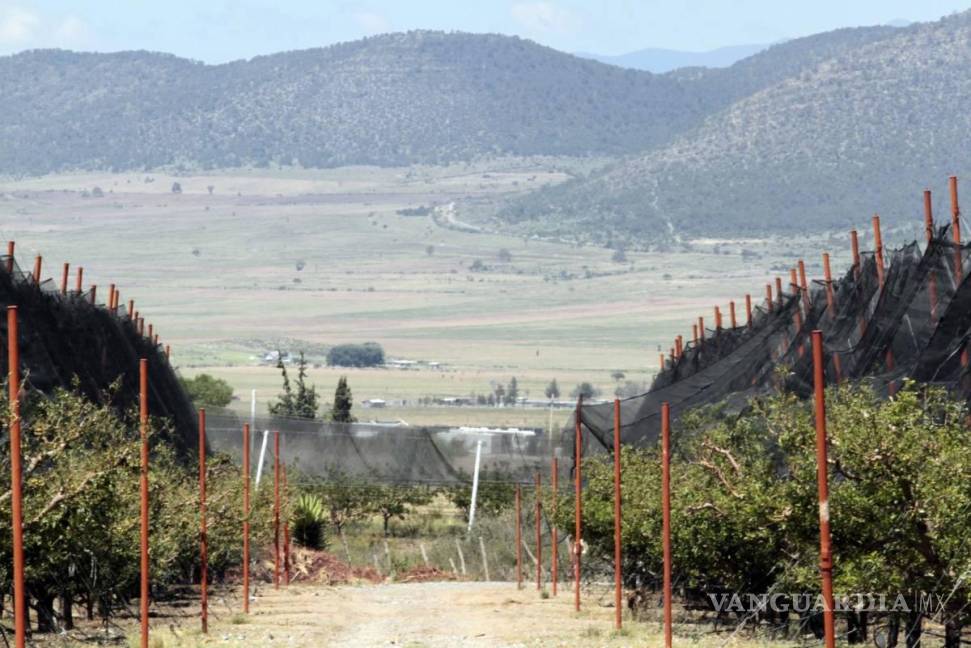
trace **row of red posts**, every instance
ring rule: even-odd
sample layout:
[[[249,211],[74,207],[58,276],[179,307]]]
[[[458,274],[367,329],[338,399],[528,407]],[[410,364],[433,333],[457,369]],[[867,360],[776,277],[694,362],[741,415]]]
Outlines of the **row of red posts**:
[[[818,500],[819,504],[820,559],[819,566],[823,602],[824,644],[827,648],[835,647],[834,606],[832,584],[832,552],[829,513],[825,379],[826,362],[822,330],[813,330],[810,335],[813,365]],[[670,408],[667,402],[661,404],[663,604],[664,645],[670,648],[672,641],[672,569],[670,501]],[[621,401],[614,400],[614,503],[615,627],[622,626],[622,580]],[[575,424],[575,528],[573,536],[574,606],[579,612],[581,597],[582,513],[581,487],[582,483],[583,400],[581,396],[577,401]],[[952,240],[954,244],[954,272],[957,284],[962,280],[963,272],[957,178],[951,175],[949,183]],[[801,294],[802,304],[795,314],[797,329],[802,327],[802,307],[808,312],[810,303],[805,263],[799,259],[796,269],[789,271],[792,294]],[[872,218],[876,272],[880,289],[884,288],[885,274],[884,252],[879,215]],[[835,303],[829,253],[822,255],[827,306],[830,320],[834,317]],[[516,528],[518,585],[522,586],[520,487],[516,488]],[[929,244],[934,236],[931,191],[924,190],[924,216],[926,239]],[[537,475],[536,545],[537,549],[537,588],[542,587],[542,571],[540,565],[540,504],[539,479]],[[557,594],[557,530],[554,526],[552,530],[551,575],[553,596]],[[853,271],[858,278],[861,268],[858,232],[853,229],[850,233]],[[699,317],[692,326],[694,346],[705,343],[704,317]],[[671,366],[683,355],[684,337],[677,335],[669,355]],[[930,281],[931,318],[936,317],[937,301],[936,280],[932,274]],[[557,461],[554,456],[551,468],[553,502],[556,503],[558,470]],[[746,327],[753,327],[751,294],[745,294]],[[775,306],[772,284],[766,284],[766,310],[771,313]],[[837,381],[841,379],[840,354],[833,352],[832,359]],[[714,306],[716,336],[722,327],[722,314],[719,306]],[[730,327],[737,328],[735,301],[729,303]],[[782,279],[776,276],[775,283],[778,306],[782,305]],[[968,350],[963,349],[961,359],[962,366],[969,365]],[[886,360],[888,369],[893,369],[893,355],[888,349]],[[660,354],[661,369],[665,369],[668,358]],[[865,329],[866,322],[860,321],[861,331]]]
[[[14,648],[24,648],[26,644],[26,596],[24,578],[25,561],[23,539],[23,500],[20,402],[22,397],[20,375],[18,306],[10,305],[7,309],[8,384],[10,413],[11,521],[13,563],[14,625]],[[140,473],[139,478],[140,502],[140,598],[139,603],[140,647],[149,648],[150,563],[149,506],[149,417],[148,396],[149,383],[148,358],[140,358],[138,368],[139,394]],[[285,584],[290,582],[290,542],[288,521],[284,520],[281,528],[281,478],[284,497],[287,493],[286,469],[280,460],[280,434],[274,433],[274,510],[275,563],[274,586],[279,589],[282,574]],[[201,592],[200,609],[202,632],[208,632],[208,564],[206,494],[206,418],[204,409],[199,409],[199,484]],[[247,423],[243,428],[243,462],[242,471],[243,493],[243,611],[248,614],[250,599],[250,429]],[[134,309],[134,300],[129,300],[127,313],[139,335],[145,335],[144,319]],[[121,296],[115,285],[110,283],[108,300],[105,305],[113,314],[117,314]],[[40,285],[43,258],[37,255],[31,277],[35,285]],[[68,290],[69,263],[63,266],[60,294],[66,297]],[[9,241],[6,271],[13,274],[15,243]],[[146,337],[157,347],[159,343],[158,335],[149,323]],[[75,291],[82,294],[83,268],[78,267]],[[95,304],[96,286],[91,285],[91,303]],[[166,359],[170,357],[170,346],[164,348]],[[281,531],[283,540],[281,557]]]

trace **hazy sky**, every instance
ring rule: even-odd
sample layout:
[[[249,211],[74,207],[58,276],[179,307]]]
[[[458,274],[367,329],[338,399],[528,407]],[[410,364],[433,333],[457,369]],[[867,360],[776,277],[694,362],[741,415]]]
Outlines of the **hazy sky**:
[[[321,46],[383,32],[421,28],[516,34],[562,50],[614,54],[650,47],[700,51],[733,44],[766,43],[846,26],[881,24],[896,20],[927,21],[971,7],[971,0],[815,0],[807,3],[782,0],[533,0],[107,0],[0,0],[0,55],[41,46],[104,51],[143,49],[164,51],[213,63],[284,50]]]

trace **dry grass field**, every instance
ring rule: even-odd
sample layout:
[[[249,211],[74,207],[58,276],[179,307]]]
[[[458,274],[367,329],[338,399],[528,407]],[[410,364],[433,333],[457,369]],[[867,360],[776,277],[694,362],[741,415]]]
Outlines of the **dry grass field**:
[[[377,341],[390,357],[441,362],[441,369],[415,371],[314,369],[310,375],[327,399],[339,374],[347,373],[357,402],[370,397],[409,402],[380,412],[357,412],[362,418],[403,419],[411,423],[484,423],[508,425],[544,425],[549,414],[543,410],[425,408],[414,405],[422,397],[485,394],[516,375],[522,393],[540,399],[546,384],[556,377],[565,396],[582,380],[591,381],[609,398],[617,385],[611,373],[622,370],[626,380],[647,383],[657,368],[659,348],[667,351],[676,333],[690,335],[690,323],[700,314],[710,323],[712,306],[737,299],[741,317],[744,292],[762,297],[765,283],[805,253],[811,274],[821,275],[817,252],[827,241],[700,241],[687,251],[628,252],[626,262],[612,261],[612,249],[470,231],[461,225],[462,212],[443,207],[437,217],[399,215],[400,209],[474,201],[480,206],[512,193],[567,178],[565,167],[548,161],[508,160],[489,164],[397,169],[354,168],[319,171],[237,171],[190,176],[149,173],[67,175],[22,179],[0,179],[0,236],[17,240],[19,262],[29,264],[35,254],[43,253],[46,276],[59,276],[62,261],[84,265],[86,284],[118,283],[124,301],[131,298],[173,350],[173,360],[185,375],[205,371],[228,379],[237,391],[239,409],[247,409],[251,388],[263,403],[277,392],[280,377],[274,368],[260,365],[259,357],[274,348],[305,350],[318,365],[327,347],[333,343]],[[837,269],[846,255],[838,238],[832,244]],[[743,247],[756,254],[743,259]],[[183,193],[171,193],[176,181]]]

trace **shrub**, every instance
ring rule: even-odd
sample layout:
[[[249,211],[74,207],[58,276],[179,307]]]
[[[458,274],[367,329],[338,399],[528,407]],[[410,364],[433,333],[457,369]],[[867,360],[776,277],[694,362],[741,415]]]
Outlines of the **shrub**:
[[[361,344],[345,344],[332,347],[327,354],[327,363],[331,366],[354,367],[371,367],[383,365],[385,361],[385,354],[381,345],[373,342],[368,342]]]
[[[294,507],[292,516],[294,529],[293,540],[303,546],[314,549],[323,549],[326,545],[324,526],[327,519],[327,513],[322,497],[313,494],[305,493],[300,495]]]

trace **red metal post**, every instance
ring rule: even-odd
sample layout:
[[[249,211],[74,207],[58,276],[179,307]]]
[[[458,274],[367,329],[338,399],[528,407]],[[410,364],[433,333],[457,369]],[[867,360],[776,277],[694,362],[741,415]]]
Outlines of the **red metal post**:
[[[13,568],[13,581],[15,636],[15,648],[24,648],[26,637],[26,605],[24,575],[24,561],[22,516],[22,469],[20,401],[19,342],[17,306],[8,306],[7,311],[8,380],[10,417],[9,433],[10,437],[11,504]],[[8,246],[12,253],[13,242]]]
[[[781,308],[783,304],[784,297],[782,287],[782,279],[779,277],[775,277],[775,284],[776,296],[778,304]]]
[[[574,557],[573,563],[574,571],[574,604],[576,612],[580,610],[581,565],[582,547],[582,495],[581,488],[582,436],[582,412],[583,396],[579,395],[577,404],[575,432],[575,516]]]
[[[76,278],[76,285],[75,287],[76,291],[79,295],[83,293],[83,274],[84,270],[83,267],[78,267]]]
[[[960,212],[958,198],[957,176],[949,176],[949,187],[951,204],[952,226],[952,237],[954,242],[957,246],[961,246],[960,217]]]
[[[683,337],[680,335],[678,335],[675,340],[676,358],[680,359],[683,353]]]
[[[14,260],[15,252],[15,241],[8,241],[7,254],[7,271],[9,275],[13,273]]]
[[[35,258],[33,273],[32,277],[35,284],[39,284],[40,282],[42,263],[42,256],[38,255]]]
[[[274,516],[273,520],[274,532],[274,585],[275,589],[279,589],[281,576],[280,531],[280,461],[279,457],[280,445],[279,440],[280,438],[279,431],[274,431],[274,507],[273,512]]]
[[[521,590],[523,586],[522,555],[522,540],[521,517],[521,486],[517,483],[515,493],[515,532],[516,554],[516,567],[517,589]]]
[[[665,357],[663,353],[662,353],[660,354],[659,355],[659,367],[662,372],[665,368]]]
[[[859,278],[861,266],[861,259],[860,255],[858,235],[857,231],[854,229],[850,231],[852,258],[852,265],[855,277]]]
[[[697,347],[699,343],[698,330],[697,324],[693,324],[692,326],[693,334],[693,342],[695,347]]]
[[[242,566],[243,596],[243,612],[249,614],[250,570],[250,427],[247,422],[243,427],[243,446],[242,450],[243,458],[242,476],[243,486],[243,562]]]
[[[290,550],[289,513],[289,496],[287,480],[286,464],[284,461],[281,465],[283,488],[283,501],[286,505],[286,509],[283,517],[283,554],[284,576],[284,585],[289,586],[291,577]]]
[[[772,287],[771,283],[766,283],[766,299],[767,309],[770,314],[773,310],[773,302]]]
[[[933,238],[934,232],[934,227],[932,203],[932,194],[930,190],[924,190],[923,194],[924,202],[924,210],[925,232],[926,242],[930,244]]]
[[[830,256],[826,251],[822,255],[824,270],[824,276],[826,288],[827,308],[830,320],[831,319],[835,318],[835,302],[833,288],[833,283],[830,262]]]
[[[66,262],[63,265],[61,287],[61,295],[66,297],[67,291],[68,280],[69,274],[69,268],[70,264]]]
[[[198,413],[199,421],[199,463],[200,541],[200,580],[201,612],[201,625],[203,634],[208,632],[208,564],[206,496],[206,422],[205,409],[200,408]]]
[[[556,524],[556,520],[558,501],[558,461],[555,455],[552,459],[552,473],[551,478],[552,494],[552,508],[551,549],[551,569],[552,595],[557,596],[558,578],[558,532]]]
[[[662,540],[663,562],[663,598],[664,642],[666,648],[670,648],[672,643],[672,566],[670,504],[670,408],[668,402],[663,402],[661,406],[662,458]]]
[[[714,306],[715,325],[715,329],[716,335],[722,327],[722,317],[720,309],[718,306]]]
[[[799,286],[797,282],[797,272],[795,268],[790,268],[790,288],[791,294],[795,296],[795,295],[799,294]]]
[[[165,345],[165,351],[166,359],[169,360],[170,358],[170,345],[166,344],[168,345]]]
[[[90,302],[92,305],[96,304],[96,296],[97,286],[94,284],[91,285],[90,296]]]
[[[153,325],[150,323],[148,326],[148,332],[147,336],[150,342],[152,341],[154,336],[153,333]]]
[[[542,589],[542,540],[541,525],[542,515],[541,492],[541,477],[539,472],[537,471],[535,478],[536,495],[535,508],[535,531],[536,553],[536,587],[538,591]]]
[[[736,310],[734,301],[729,301],[730,323],[733,329],[737,327]]]
[[[622,537],[621,472],[621,461],[620,422],[621,418],[620,399],[615,399],[614,404],[614,558],[615,602],[615,628],[620,629],[622,625]]]
[[[747,326],[751,329],[753,325],[752,312],[752,303],[751,294],[746,293],[745,298],[745,306],[746,310]]]
[[[925,231],[926,240],[928,249],[933,241],[934,233],[934,226],[932,204],[932,195],[930,190],[924,190],[924,209]],[[928,279],[928,283],[931,321],[933,322],[936,318],[937,307],[938,303],[936,274],[934,270],[930,271]]]
[[[822,583],[824,630],[825,644],[827,648],[834,648],[835,643],[833,607],[832,564],[828,492],[828,468],[825,393],[825,384],[822,331],[814,330],[812,336],[814,371],[816,434],[817,472],[820,530],[820,568]]]
[[[131,321],[134,319],[134,301],[135,300],[131,299],[128,302],[127,315]]]
[[[114,313],[116,309],[116,303],[117,293],[115,284],[111,283],[109,286],[109,298],[107,306],[110,312]]]
[[[810,305],[809,294],[807,278],[804,261],[801,258],[798,262],[799,277],[800,283],[800,288],[802,292],[804,306],[808,316]]]
[[[705,326],[703,317],[699,316],[698,319],[698,325],[699,337],[702,344],[705,340]]]
[[[878,215],[874,215],[872,219],[875,241],[875,258],[879,285],[882,289],[884,282],[884,264],[883,247],[880,224],[880,219]]]
[[[140,406],[141,466],[140,477],[140,496],[141,501],[140,514],[140,610],[141,632],[141,648],[148,648],[149,642],[149,483],[148,479],[149,463],[148,440],[148,360],[142,357],[139,364]]]

